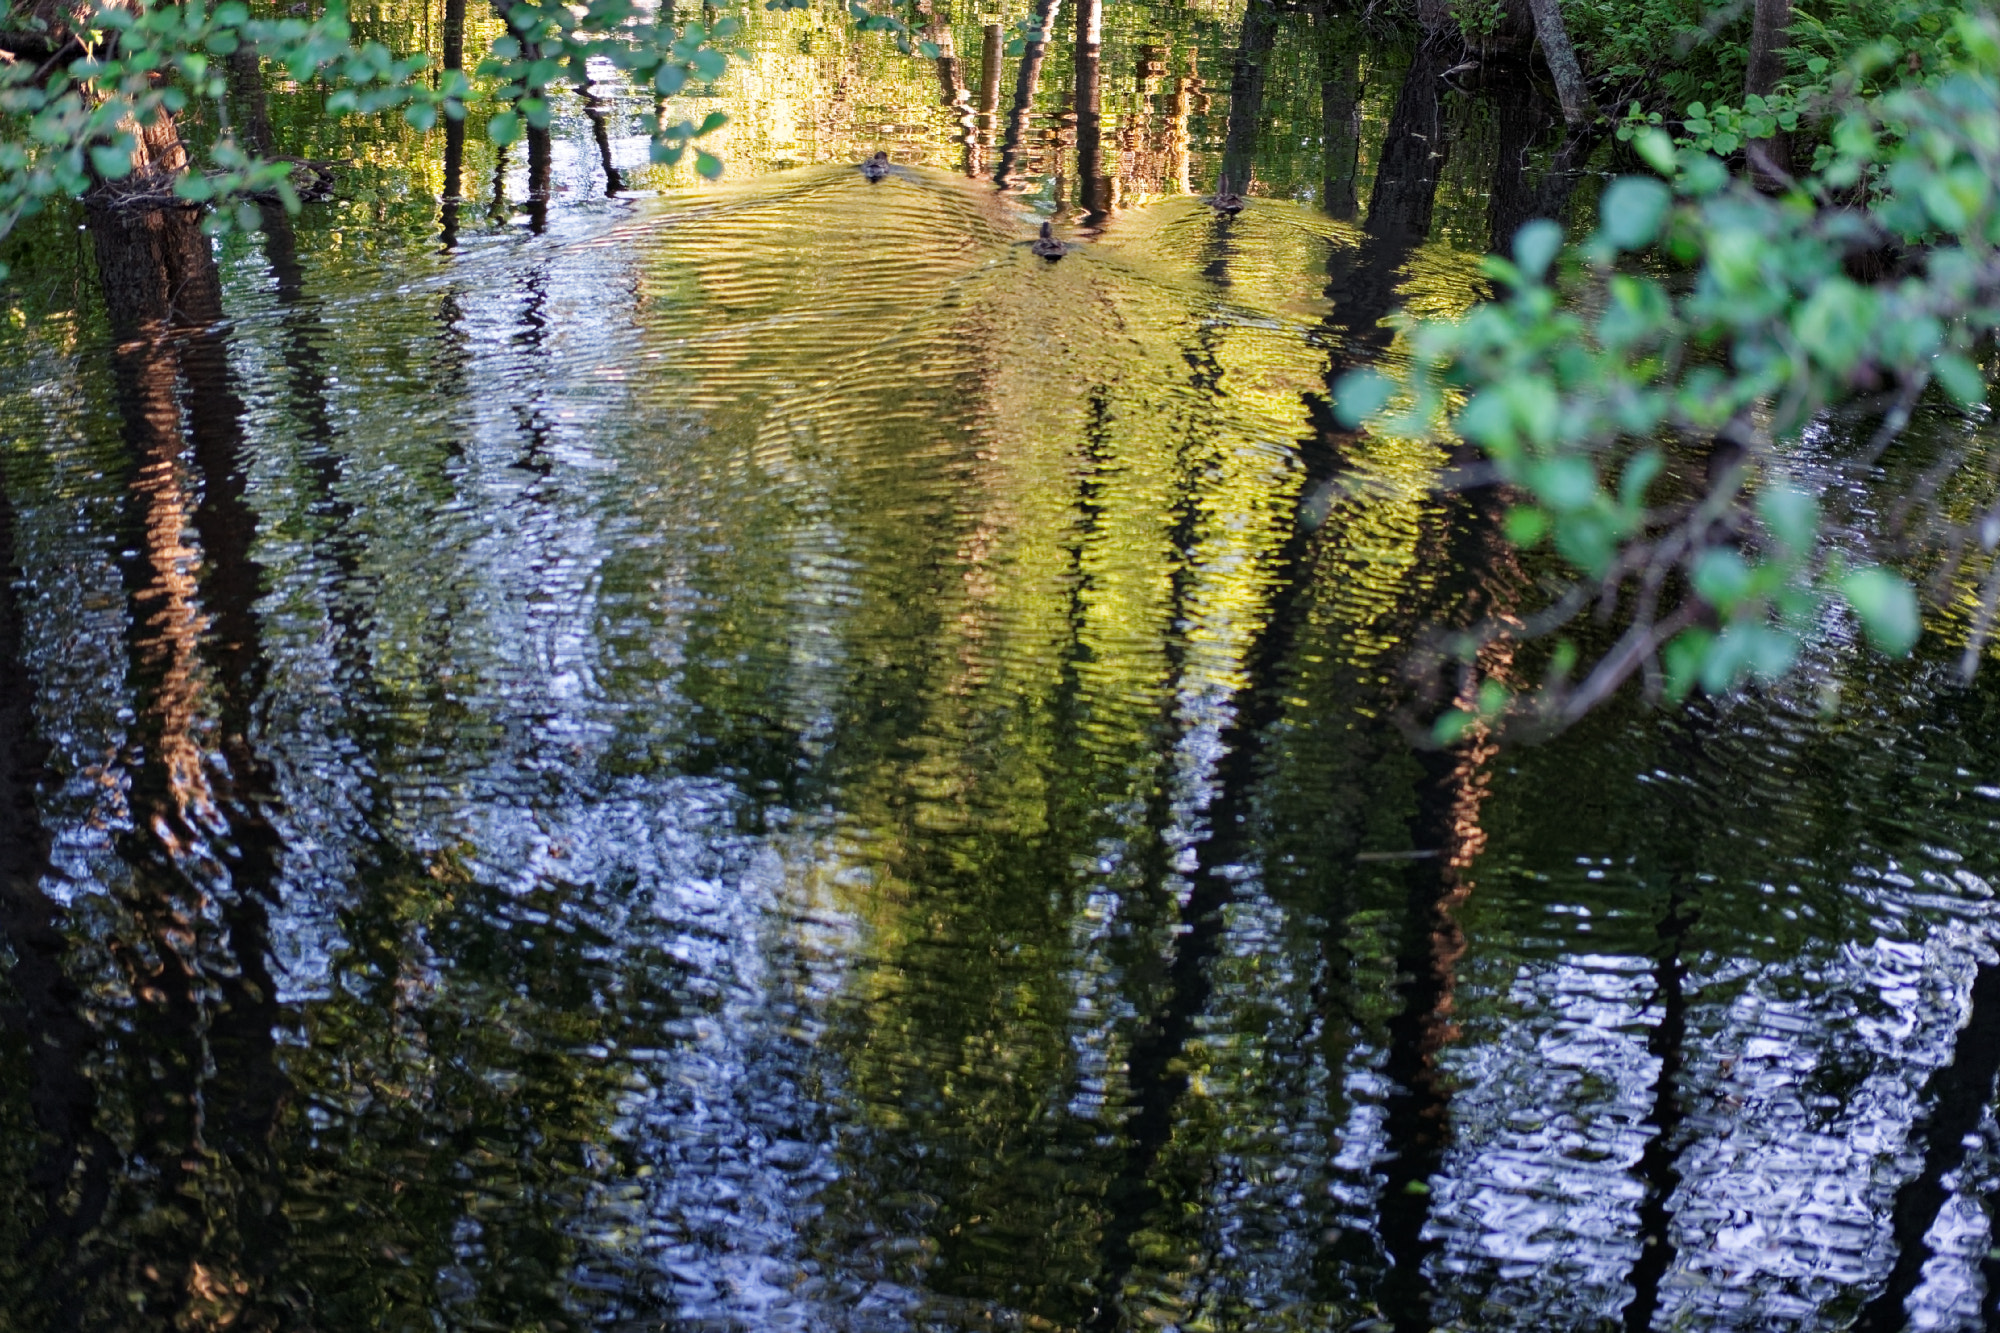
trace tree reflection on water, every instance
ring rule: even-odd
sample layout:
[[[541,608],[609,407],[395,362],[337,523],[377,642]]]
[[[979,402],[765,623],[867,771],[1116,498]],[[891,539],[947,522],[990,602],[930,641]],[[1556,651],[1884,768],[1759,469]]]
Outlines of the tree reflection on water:
[[[636,122],[655,102],[595,70],[516,155],[483,136],[326,119],[311,93],[238,61],[229,94],[241,134],[337,169],[335,198],[213,246],[187,210],[78,214],[20,232],[0,369],[0,927],[6,941],[4,1324],[38,1328],[1871,1327],[1975,1325],[1990,1302],[2000,1008],[1992,956],[1994,686],[1946,687],[1928,665],[1822,667],[1843,712],[1773,692],[1670,718],[1613,707],[1542,748],[1414,745],[1409,725],[1462,686],[1412,672],[1427,633],[1517,611],[1539,573],[1499,538],[1504,495],[1440,489],[1450,450],[1342,431],[1325,407],[1339,373],[1403,353],[1393,312],[1460,313],[1484,295],[1478,256],[1590,188],[1582,137],[1502,58],[1447,81],[1456,52],[1383,50],[1348,19],[1253,0],[1241,14],[1127,8],[1043,3],[1017,57],[988,14],[922,13],[936,56],[904,56],[813,11],[748,15],[749,63],[682,100],[727,108],[725,183],[647,162]],[[404,46],[492,21],[451,1],[438,14],[386,5],[372,22]],[[1056,266],[1025,245],[1049,214],[1078,242]],[[1199,204],[1223,173],[1251,199],[1233,219]],[[852,165],[881,147],[899,170],[871,184]]]

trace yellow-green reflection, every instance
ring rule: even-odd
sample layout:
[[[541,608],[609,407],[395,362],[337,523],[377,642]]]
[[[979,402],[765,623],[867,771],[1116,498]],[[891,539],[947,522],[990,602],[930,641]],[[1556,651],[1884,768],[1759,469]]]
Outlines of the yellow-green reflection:
[[[1105,12],[1101,226],[1083,228],[1066,9],[1021,123],[1018,189],[996,190],[1019,64],[983,68],[987,29],[1027,10],[929,14],[957,67],[900,54],[826,7],[746,15],[748,61],[668,110],[726,109],[723,182],[645,165],[633,125],[647,101],[593,70],[617,196],[581,95],[558,108],[549,200],[472,125],[452,213],[441,136],[321,117],[310,89],[266,89],[278,148],[343,162],[339,198],[223,248],[223,326],[144,338],[55,218],[28,233],[0,340],[7,588],[0,788],[48,868],[3,884],[11,1027],[0,1185],[10,1203],[2,1322],[30,1327],[1355,1327],[1380,1316],[1430,1327],[1597,1327],[1646,1282],[1667,1319],[1707,1327],[1821,1300],[1783,1266],[1874,1278],[1886,1241],[1802,1235],[1798,1203],[1828,1193],[1878,1219],[1926,1077],[1954,1041],[1988,863],[1989,701],[1888,675],[1846,681],[1854,721],[1767,699],[1684,729],[1613,712],[1546,751],[1419,751],[1397,726],[1417,696],[1408,650],[1434,625],[1519,609],[1526,579],[1495,539],[1498,496],[1438,497],[1446,450],[1337,431],[1323,407],[1330,376],[1399,350],[1391,314],[1454,315],[1482,295],[1475,260],[1526,208],[1521,170],[1555,122],[1523,89],[1446,87],[1440,53],[1373,50],[1347,22],[1268,10],[1263,81],[1236,77],[1246,21],[1233,6]],[[1750,1175],[1779,1183],[1758,1217],[1783,1243],[1721,1267],[1709,1246]],[[1251,208],[1227,222],[1200,205],[1226,150],[1249,155]],[[367,18],[395,45],[434,41],[435,12],[385,5]],[[1655,1133],[1669,1049],[1704,1115]],[[1766,1131],[1814,1115],[1822,1161]],[[1027,247],[1048,216],[1073,248],[1050,264]],[[1648,996],[1688,959],[1673,1024]],[[899,171],[871,185],[850,164],[881,145]]]

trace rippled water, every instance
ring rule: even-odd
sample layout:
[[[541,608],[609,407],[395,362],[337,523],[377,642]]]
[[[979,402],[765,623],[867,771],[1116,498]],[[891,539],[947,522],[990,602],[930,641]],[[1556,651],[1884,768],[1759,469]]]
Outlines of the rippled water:
[[[615,89],[602,89],[616,197],[580,100],[557,125],[549,199],[475,135],[442,247],[434,150],[386,131],[351,148],[344,198],[223,248],[217,322],[167,335],[135,326],[118,243],[50,224],[33,233],[0,340],[0,868],[9,1022],[0,1070],[1,1326],[27,1328],[1844,1328],[1979,1326],[1994,1278],[2000,996],[1991,878],[2000,868],[2000,683],[1829,650],[1803,686],[1666,716],[1613,706],[1548,746],[1427,752],[1409,744],[1406,649],[1427,624],[1533,600],[1483,497],[1435,498],[1441,451],[1334,432],[1320,404],[1330,374],[1391,349],[1390,310],[1451,313],[1477,298],[1476,258],[1522,209],[1521,155],[1551,148],[1548,110],[1508,87],[1448,88],[1433,56],[1370,52],[1311,14],[1270,15],[1267,100],[1228,93],[1236,15],[1113,9],[1104,60],[1115,209],[1086,227],[1058,46],[1029,109],[1019,189],[993,190],[1005,98],[987,130],[928,62],[848,45],[832,12],[771,17],[720,97],[738,115],[723,184],[644,171]],[[1194,200],[1233,151],[1255,164],[1258,198],[1227,223]],[[287,135],[339,135],[278,90],[272,118]],[[897,147],[898,173],[872,186],[850,167],[876,141]],[[1051,265],[1026,246],[1051,211],[1074,247]]]

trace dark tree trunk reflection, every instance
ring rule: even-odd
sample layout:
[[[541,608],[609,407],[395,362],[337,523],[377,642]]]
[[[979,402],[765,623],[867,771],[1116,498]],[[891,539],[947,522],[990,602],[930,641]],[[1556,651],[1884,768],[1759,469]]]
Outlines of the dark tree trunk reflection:
[[[1329,382],[1345,369],[1374,361],[1387,347],[1391,335],[1381,322],[1396,307],[1400,268],[1413,250],[1427,239],[1447,149],[1438,75],[1444,60],[1427,45],[1416,53],[1400,87],[1380,153],[1364,225],[1364,239],[1356,251],[1336,250],[1330,262],[1330,281],[1325,293],[1333,306],[1331,322],[1340,340]]]
[[[1226,912],[1235,895],[1236,874],[1257,856],[1256,799],[1269,736],[1282,714],[1305,594],[1315,528],[1295,512],[1290,534],[1273,559],[1274,587],[1261,629],[1244,655],[1244,684],[1236,693],[1231,719],[1224,730],[1206,815],[1207,834],[1195,847],[1195,864],[1163,975],[1141,965],[1139,990],[1161,998],[1133,1039],[1125,1061],[1132,1104],[1124,1123],[1124,1162],[1106,1191],[1107,1214],[1100,1246],[1099,1310],[1093,1328],[1125,1327],[1124,1290],[1139,1258],[1133,1240],[1158,1214],[1178,1219],[1198,1200],[1204,1181],[1162,1179],[1159,1168],[1190,1084],[1184,1056],[1212,997],[1214,964],[1225,938]],[[1175,913],[1165,889],[1172,853],[1161,834],[1169,825],[1171,792],[1164,773],[1149,804],[1148,827],[1156,831],[1145,866],[1152,899],[1134,906],[1148,919]],[[1174,541],[1177,550],[1172,623],[1180,623],[1197,540],[1196,507],[1189,487],[1179,501]],[[1297,494],[1301,511],[1331,476],[1333,458],[1311,442],[1303,449],[1304,478]],[[1189,351],[1194,387],[1209,396],[1219,392],[1223,368],[1209,347]],[[1190,455],[1180,460],[1179,472],[1190,482],[1209,471],[1214,459]]]
[[[1495,253],[1508,254],[1515,234],[1524,223],[1544,214],[1543,202],[1530,179],[1528,157],[1536,140],[1550,122],[1546,107],[1524,69],[1501,69],[1484,82],[1495,123],[1497,145],[1493,177],[1489,195],[1490,247]]]
[[[1390,1265],[1378,1292],[1379,1304],[1400,1333],[1426,1333],[1433,1327],[1432,1288],[1425,1266],[1437,1243],[1424,1235],[1431,1214],[1431,1179],[1439,1172],[1451,1140],[1452,1081],[1439,1064],[1443,1051],[1457,1038],[1456,999],[1458,965],[1467,947],[1456,912],[1473,887],[1468,873],[1486,842],[1480,819],[1497,745],[1477,734],[1449,748],[1419,752],[1415,809],[1409,824],[1411,846],[1402,941],[1397,960],[1402,1008],[1389,1025],[1384,1073],[1393,1086],[1385,1105],[1386,1149],[1379,1209],[1380,1236]],[[1490,489],[1468,491],[1444,503],[1437,517],[1444,548],[1438,562],[1455,576],[1433,590],[1435,610],[1418,623],[1506,614],[1512,559],[1499,531],[1502,502]],[[1503,649],[1485,653],[1478,667],[1484,675],[1505,677],[1509,663]],[[1453,697],[1458,707],[1472,706],[1469,697]]]
[[[980,77],[977,108],[973,131],[969,137],[966,170],[968,177],[978,178],[985,173],[990,150],[995,141],[1003,45],[1003,30],[999,24],[988,24],[983,27]]]
[[[1648,1052],[1659,1062],[1649,1122],[1652,1128],[1635,1172],[1646,1189],[1638,1210],[1639,1250],[1627,1282],[1634,1292],[1623,1313],[1626,1333],[1648,1333],[1659,1306],[1661,1282],[1672,1267],[1677,1252],[1673,1237],[1672,1202],[1682,1180],[1679,1164],[1681,1126],[1685,1118],[1682,1087],[1688,1031],[1685,944],[1700,912],[1690,899],[1689,875],[1676,874],[1669,895],[1667,911],[1658,927],[1659,950],[1654,969],[1654,999],[1660,1016],[1648,1037]]]
[[[526,200],[531,231],[538,233],[546,231],[552,179],[552,141],[550,129],[529,126],[526,131],[529,165],[528,193]]]
[[[1864,1309],[1852,1327],[1859,1333],[1892,1333],[1908,1324],[1907,1298],[1916,1290],[1932,1252],[1925,1238],[1951,1194],[1945,1179],[1966,1160],[1966,1142],[1991,1112],[2000,1065],[2000,963],[1982,962],[1975,972],[1965,1024],[1958,1032],[1951,1061],[1933,1072],[1925,1091],[1928,1111],[1919,1128],[1924,1157],[1919,1171],[1898,1190],[1889,1222],[1895,1259],[1882,1290]]]
[[[1032,103],[1037,91],[1048,44],[1047,39],[1059,17],[1061,0],[1036,0],[1034,16],[1037,31],[1044,35],[1026,42],[1018,69],[1013,103],[1007,126],[996,183],[1003,189],[1017,185],[1022,168],[1032,112]]]
[[[102,1217],[109,1201],[115,1145],[97,1124],[97,1095],[86,1068],[98,1049],[97,1033],[84,1016],[84,996],[64,967],[68,946],[59,908],[42,889],[50,870],[50,840],[38,813],[39,791],[50,776],[35,716],[36,682],[27,665],[16,520],[4,466],[0,466],[0,928],[12,960],[6,972],[10,999],[0,1015],[26,1057],[32,1120],[41,1140],[26,1183],[41,1205],[19,1257],[24,1271],[37,1277],[36,1290],[14,1292],[15,1312],[35,1307],[49,1328],[80,1327],[90,1273],[79,1269],[79,1246]]]
[[[266,677],[256,605],[262,575],[250,551],[257,524],[247,502],[240,412],[217,326],[221,313],[212,257],[193,210],[101,210],[91,216],[100,275],[119,344],[115,357],[120,412],[130,453],[123,574],[131,613],[127,671],[137,699],[128,766],[130,827],[118,840],[133,877],[120,897],[131,926],[111,942],[133,999],[129,1077],[133,1157],[149,1166],[159,1214],[124,1246],[119,1290],[135,1293],[147,1317],[272,1320],[261,1313],[284,1233],[273,1139],[289,1087],[276,1061],[276,1031],[283,1019],[269,962],[269,904],[275,894],[282,847],[264,811],[272,800],[273,774],[254,748],[252,711]],[[199,1182],[218,1169],[233,1178],[226,1205],[212,1205]],[[209,912],[223,925],[219,968]]]
[[[1342,20],[1324,12],[1320,17],[1320,67],[1322,119],[1322,208],[1329,216],[1346,222],[1353,219],[1358,209],[1357,185],[1361,132],[1360,47],[1350,27]]]
[[[1236,192],[1247,194],[1252,182],[1258,137],[1263,127],[1266,73],[1278,27],[1278,17],[1271,0],[1248,0],[1242,19],[1239,40],[1232,62],[1228,123],[1219,174]]]
[[[1074,55],[1076,132],[1080,200],[1088,227],[1101,224],[1108,216],[1114,204],[1112,179],[1105,169],[1103,151],[1101,44],[1102,21],[1102,0],[1077,0]]]
[[[598,151],[601,168],[605,176],[605,197],[616,197],[625,189],[621,173],[614,161],[610,130],[615,107],[587,84],[579,87],[578,92],[584,101],[586,118],[590,121],[593,140]]]
[[[444,176],[441,204],[441,246],[448,251],[456,247],[463,190],[463,163],[465,139],[464,120],[445,117]],[[464,63],[465,0],[445,0],[442,33],[442,66],[445,71],[462,72]]]

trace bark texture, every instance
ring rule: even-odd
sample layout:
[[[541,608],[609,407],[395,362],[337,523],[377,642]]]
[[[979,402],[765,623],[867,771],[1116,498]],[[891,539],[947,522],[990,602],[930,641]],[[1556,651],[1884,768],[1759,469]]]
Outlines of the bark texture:
[[[1596,119],[1597,110],[1586,86],[1563,20],[1559,0],[1529,0],[1537,35],[1556,86],[1565,121],[1573,126],[1586,124]]]
[[[1745,83],[1745,96],[1767,96],[1775,91],[1783,74],[1783,56],[1788,47],[1792,0],[1754,0],[1750,51]],[[1769,138],[1751,141],[1745,149],[1753,180],[1762,188],[1780,188],[1791,171],[1791,137],[1780,130]]]

